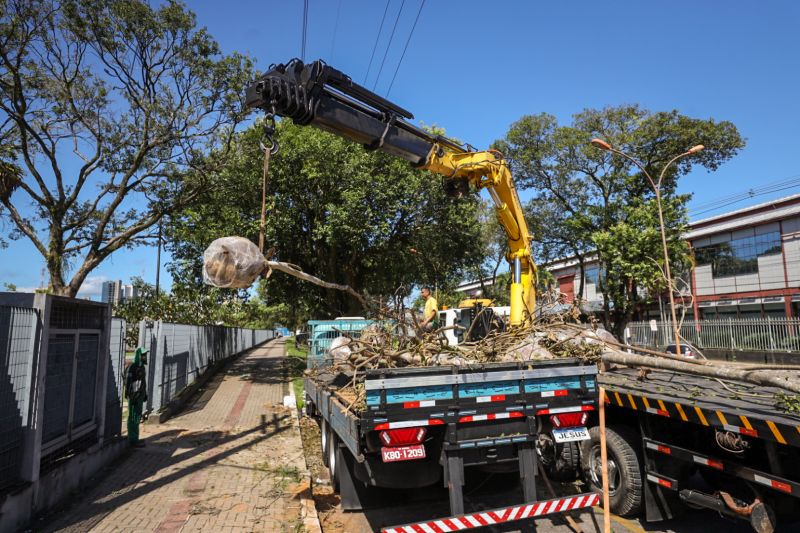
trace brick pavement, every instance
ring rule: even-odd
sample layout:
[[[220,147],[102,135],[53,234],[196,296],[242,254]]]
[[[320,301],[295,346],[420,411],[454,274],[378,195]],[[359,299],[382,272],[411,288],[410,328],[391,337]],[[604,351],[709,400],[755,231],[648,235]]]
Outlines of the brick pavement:
[[[282,406],[283,396],[289,392],[282,360],[286,348],[280,338],[241,356],[200,391],[183,412],[162,424],[142,426],[142,435],[147,443],[146,448],[130,450],[125,457],[107,469],[83,495],[78,495],[70,505],[35,527],[35,531],[150,532],[169,533],[183,531],[245,532],[256,531],[293,533],[302,530],[300,495],[303,489],[301,474],[305,469],[300,435],[289,410]]]

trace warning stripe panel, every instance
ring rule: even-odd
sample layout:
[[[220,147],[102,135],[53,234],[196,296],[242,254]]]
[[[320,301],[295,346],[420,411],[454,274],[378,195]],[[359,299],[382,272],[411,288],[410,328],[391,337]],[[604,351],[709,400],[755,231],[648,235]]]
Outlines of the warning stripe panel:
[[[444,420],[432,418],[432,419],[402,421],[396,422],[390,422],[379,424],[374,427],[375,431],[404,428],[423,426],[440,425],[444,424]]]
[[[689,405],[657,399],[627,392],[607,391],[606,401],[614,406],[641,411],[655,415],[726,431],[730,431],[745,436],[770,440],[783,445],[800,446],[800,426],[792,426],[765,419],[761,419],[702,408],[696,405]]]
[[[495,413],[476,415],[470,415],[459,418],[459,423],[473,422],[482,421],[515,418],[520,418],[524,417],[524,413],[517,411],[511,411],[513,412]]]
[[[674,458],[711,468],[742,479],[760,484],[778,491],[800,497],[800,483],[786,479],[767,473],[758,471],[739,464],[733,461],[726,461],[676,446],[646,438],[643,439],[646,449],[667,454]],[[648,479],[654,483],[663,484],[656,479],[657,475],[648,472]]]
[[[595,493],[586,493],[572,496],[496,509],[489,511],[484,511],[458,516],[419,522],[405,525],[388,527],[381,529],[381,533],[448,533],[510,522],[600,505],[600,495]]]

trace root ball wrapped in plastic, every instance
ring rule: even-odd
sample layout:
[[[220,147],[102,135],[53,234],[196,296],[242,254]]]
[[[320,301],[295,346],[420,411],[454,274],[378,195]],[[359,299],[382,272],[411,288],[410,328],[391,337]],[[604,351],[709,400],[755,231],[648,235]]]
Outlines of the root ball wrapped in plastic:
[[[215,239],[204,252],[204,261],[203,276],[206,283],[213,286],[223,288],[246,288],[251,286],[256,279],[266,268],[267,261],[254,243],[245,238],[233,236]]]

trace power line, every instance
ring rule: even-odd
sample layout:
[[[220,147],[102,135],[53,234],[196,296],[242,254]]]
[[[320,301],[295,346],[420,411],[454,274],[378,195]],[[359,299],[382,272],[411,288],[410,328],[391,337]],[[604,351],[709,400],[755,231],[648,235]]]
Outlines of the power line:
[[[406,42],[402,53],[393,76],[386,94],[387,98],[388,97],[398,72],[403,60],[417,24],[424,6],[425,4],[425,0],[422,0],[415,20],[408,37]]]
[[[754,198],[796,187],[800,185],[800,175],[796,175],[761,186],[762,187],[753,188],[728,196],[716,199],[694,207],[691,211],[691,215],[695,216],[706,213],[715,211],[751,198]]]
[[[388,54],[399,20],[401,14],[406,0],[403,0],[395,20],[392,31],[389,38],[377,77],[373,86],[373,93],[378,82]]]
[[[330,62],[333,62],[334,55],[335,45],[338,29],[338,25],[339,23],[342,0],[339,0],[336,15],[331,45],[330,58]]]
[[[364,80],[363,84],[366,85],[369,74],[374,57],[386,17],[391,0],[387,0],[385,8],[376,38],[371,55],[369,62],[367,71]]]
[[[304,63],[306,59],[307,28],[308,24],[308,12],[309,2],[308,0],[304,0],[303,21],[302,32],[301,55],[301,59]]]

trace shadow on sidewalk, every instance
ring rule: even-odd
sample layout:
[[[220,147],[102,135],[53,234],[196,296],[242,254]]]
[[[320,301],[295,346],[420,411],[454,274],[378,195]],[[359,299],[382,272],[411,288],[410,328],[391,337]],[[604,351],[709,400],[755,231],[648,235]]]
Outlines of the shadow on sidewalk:
[[[279,407],[270,414],[262,415],[260,424],[238,433],[220,430],[190,431],[175,426],[181,416],[204,410],[227,375],[262,384],[286,384],[285,361],[280,357],[252,357],[252,353],[246,353],[230,362],[202,389],[197,392],[187,404],[186,408],[171,419],[173,428],[165,425],[155,427],[163,430],[145,438],[146,447],[128,451],[89,482],[87,491],[74,495],[70,501],[32,525],[32,531],[88,531],[112,512],[134,500],[144,497],[172,483],[179,483],[193,475],[292,427],[289,411]],[[184,483],[181,487],[187,500],[193,496]],[[165,499],[161,504],[167,509],[172,503]],[[180,464],[192,460],[198,461],[188,465]],[[158,473],[167,470],[166,474],[157,478]]]
[[[274,413],[271,420],[263,419],[262,424],[235,434],[218,431],[188,432],[178,429],[170,429],[145,439],[147,445],[144,449],[129,450],[121,459],[110,466],[94,481],[98,484],[86,496],[63,507],[58,509],[32,528],[36,531],[88,531],[114,510],[136,499],[189,476],[230,456],[255,445],[262,441],[291,428],[290,415]],[[150,480],[157,472],[207,452],[208,456],[197,462],[173,471],[162,477]],[[236,442],[253,435],[243,442]],[[222,448],[217,453],[213,450],[217,448]]]

